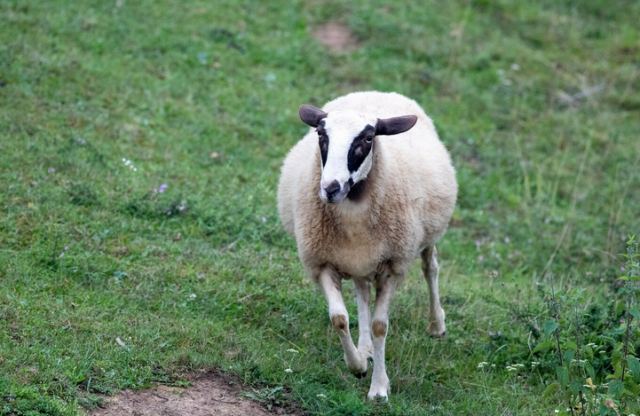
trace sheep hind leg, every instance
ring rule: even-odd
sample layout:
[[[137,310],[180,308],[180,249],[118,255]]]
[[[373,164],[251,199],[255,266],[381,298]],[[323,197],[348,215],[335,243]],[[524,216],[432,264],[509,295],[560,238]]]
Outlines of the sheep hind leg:
[[[438,337],[444,336],[446,332],[445,317],[445,313],[440,302],[438,276],[439,268],[437,260],[437,251],[434,245],[423,250],[421,255],[422,259],[422,270],[429,287],[430,300],[429,323],[428,330],[431,336]]]
[[[370,301],[370,283],[366,280],[356,279],[354,280],[356,301],[358,309],[358,324],[359,334],[357,347],[359,352],[363,357],[368,359],[373,357],[373,349],[371,333],[371,323],[369,303]]]
[[[325,269],[319,275],[318,282],[326,298],[328,305],[330,319],[332,324],[339,336],[344,352],[344,358],[348,368],[353,373],[358,376],[366,374],[367,368],[367,361],[366,357],[362,357],[354,345],[349,328],[349,319],[346,307],[342,296],[340,280],[331,269]]]

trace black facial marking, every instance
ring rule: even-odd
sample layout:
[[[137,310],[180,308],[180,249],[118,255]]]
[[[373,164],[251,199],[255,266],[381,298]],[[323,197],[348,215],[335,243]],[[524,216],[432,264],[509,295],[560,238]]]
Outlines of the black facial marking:
[[[364,192],[367,184],[367,180],[362,180],[354,184],[353,183],[352,179],[348,179],[351,185],[351,188],[347,195],[347,198],[352,201],[356,202],[361,199]]]
[[[318,126],[316,130],[318,134],[319,138],[319,145],[321,154],[322,164],[324,167],[327,160],[327,156],[329,143],[329,139],[324,128],[324,122],[322,121]]]
[[[368,124],[353,140],[348,153],[348,170],[352,173],[357,171],[370,152],[373,146],[373,139],[376,133],[376,128]]]

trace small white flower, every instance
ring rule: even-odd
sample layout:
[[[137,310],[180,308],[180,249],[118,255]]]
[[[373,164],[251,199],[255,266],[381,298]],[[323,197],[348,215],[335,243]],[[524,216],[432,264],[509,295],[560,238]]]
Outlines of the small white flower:
[[[137,171],[137,168],[134,166],[132,161],[126,158],[122,158],[122,161],[124,165],[133,171]]]
[[[512,84],[512,81],[508,78],[505,76],[505,71],[502,69],[498,69],[497,72],[497,74],[499,78],[502,85],[509,86]]]
[[[484,362],[480,362],[477,366],[478,369],[482,369],[483,368],[489,364],[490,363],[486,362],[482,361]]]
[[[506,366],[507,371],[511,372],[515,372],[519,371],[520,368],[524,368],[524,364],[518,363],[515,364]]]
[[[192,293],[189,295],[189,299],[191,300],[195,300],[197,297],[198,296],[194,293]]]
[[[320,393],[316,395],[316,397],[324,399],[326,399],[327,396],[324,394]]]
[[[298,353],[300,352],[292,348],[290,348],[286,350],[288,352],[297,354]]]
[[[290,368],[287,368],[283,371],[286,373],[291,373],[294,371]]]

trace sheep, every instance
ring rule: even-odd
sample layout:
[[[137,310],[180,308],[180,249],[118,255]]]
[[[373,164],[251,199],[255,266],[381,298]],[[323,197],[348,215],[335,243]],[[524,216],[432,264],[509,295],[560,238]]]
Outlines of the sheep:
[[[328,303],[330,322],[337,332],[344,351],[344,359],[349,370],[357,376],[366,376],[369,357],[374,361],[368,399],[388,400],[390,385],[385,366],[385,343],[388,330],[388,315],[390,301],[412,262],[420,255],[422,259],[422,269],[429,288],[430,299],[428,332],[434,337],[445,335],[445,313],[440,303],[436,243],[445,232],[453,211],[457,195],[457,182],[449,154],[439,139],[432,121],[416,102],[400,94],[370,91],[351,93],[329,102],[321,109],[308,105],[300,106],[299,113],[301,120],[312,128],[290,151],[283,162],[278,189],[278,207],[280,219],[286,231],[295,237],[299,257],[308,276],[317,283]],[[342,279],[353,279],[355,288],[359,333],[357,348],[353,342],[349,328],[349,318],[341,292]],[[375,287],[376,295],[372,317],[369,307],[371,286]]]

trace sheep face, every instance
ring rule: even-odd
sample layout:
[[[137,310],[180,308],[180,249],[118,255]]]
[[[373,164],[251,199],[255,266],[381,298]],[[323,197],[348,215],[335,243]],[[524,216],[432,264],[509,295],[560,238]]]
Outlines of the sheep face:
[[[319,197],[324,201],[331,203],[339,203],[347,197],[352,186],[366,178],[372,166],[376,119],[355,113],[346,112],[331,113],[318,124],[317,128],[321,158],[321,176]]]
[[[302,120],[311,127],[315,127],[318,134],[319,146],[321,157],[321,175],[319,196],[324,202],[333,203],[339,203],[345,199],[354,185],[366,179],[372,167],[373,162],[374,142],[376,135],[388,135],[397,134],[410,129],[417,121],[416,116],[407,116],[382,119],[351,111],[332,112],[328,114],[317,108],[305,104],[300,109],[299,113]]]

